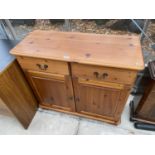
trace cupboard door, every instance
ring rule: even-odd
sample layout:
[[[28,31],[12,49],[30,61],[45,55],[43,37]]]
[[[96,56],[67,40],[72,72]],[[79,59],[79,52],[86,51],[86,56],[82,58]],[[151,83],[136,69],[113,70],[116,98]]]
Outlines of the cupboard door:
[[[75,93],[75,98],[77,111],[80,113],[86,114],[92,116],[107,118],[115,120],[115,116],[117,121],[120,119],[120,115],[124,106],[123,106],[121,102],[123,102],[125,106],[124,100],[125,98],[122,99],[123,95],[124,85],[120,84],[111,83],[107,82],[101,82],[90,80],[78,78],[74,78],[73,83],[74,83]],[[128,95],[126,94],[125,94],[126,96],[123,97],[126,97]]]
[[[58,109],[70,111],[75,111],[75,107],[73,91],[71,79],[68,75],[62,75],[56,74],[44,73],[32,71],[27,71],[27,73],[26,73],[30,82],[34,90],[34,91],[38,97],[40,104],[53,108]]]

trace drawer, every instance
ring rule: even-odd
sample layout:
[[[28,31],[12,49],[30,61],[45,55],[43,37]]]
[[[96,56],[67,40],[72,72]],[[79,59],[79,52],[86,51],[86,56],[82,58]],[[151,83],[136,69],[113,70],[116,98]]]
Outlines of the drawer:
[[[73,76],[84,78],[96,80],[102,81],[106,81],[118,83],[127,84],[133,84],[137,75],[137,72],[135,71],[121,69],[113,68],[98,66],[87,65],[75,63],[72,63],[72,72]]]
[[[42,59],[34,58],[24,57],[18,56],[17,59],[19,63],[24,70],[32,70],[36,71],[47,72],[55,74],[59,74],[68,75],[69,73],[68,65],[67,62],[59,61],[52,60]]]

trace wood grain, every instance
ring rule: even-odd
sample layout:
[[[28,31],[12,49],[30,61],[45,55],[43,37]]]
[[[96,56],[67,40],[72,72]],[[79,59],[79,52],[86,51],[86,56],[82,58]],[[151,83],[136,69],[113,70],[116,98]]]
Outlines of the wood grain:
[[[134,83],[135,81],[136,75],[137,77],[137,72],[132,70],[123,69],[117,68],[118,69],[114,68],[100,66],[86,65],[74,63],[71,64],[72,70],[72,72],[73,76],[80,77],[82,78],[95,80],[100,81],[104,81],[117,83],[128,84],[130,85]],[[107,74],[106,78],[105,76],[104,78],[104,74]],[[95,74],[96,72],[98,75],[98,76]]]
[[[72,32],[64,32],[48,31],[36,30],[28,35],[28,36],[13,49],[11,51],[12,54],[16,55],[47,59],[58,60],[70,62],[76,62],[84,64],[90,64],[104,66],[119,68],[123,68],[135,70],[142,70],[144,67],[144,65],[139,36],[130,36],[108,35],[92,34]]]
[[[11,117],[14,116],[12,113],[2,100],[0,98],[0,115],[11,116]]]
[[[144,68],[144,64],[141,49],[139,38],[138,36],[100,35],[96,34],[88,34],[72,32],[68,32],[42,31],[38,30],[31,33],[18,45],[10,52],[17,56],[18,61],[23,69],[32,88],[38,99],[40,107],[68,113],[104,121],[115,124],[119,123],[121,119],[121,115],[138,71]],[[41,64],[41,71],[36,64]],[[49,67],[44,70],[45,65]]]
[[[26,129],[29,125],[37,109],[37,103],[29,86],[25,80],[25,79],[16,61],[14,61],[7,70],[4,71],[3,74],[0,75],[0,96],[1,98],[7,106],[13,113]]]
[[[111,124],[116,125],[120,124],[121,120],[119,120],[117,121],[110,117],[104,116],[104,115],[101,117],[97,115],[93,116],[95,115],[90,115],[89,113],[89,115],[85,113],[80,113],[76,112],[68,111],[62,109],[58,109],[44,105],[40,104],[39,107],[47,110],[53,110],[59,112],[61,112],[73,115],[82,117],[96,120],[101,121],[103,121]]]
[[[92,115],[100,117],[104,116],[113,117],[115,113],[118,102],[119,102],[121,90],[124,88],[120,88],[118,89],[113,87],[113,88],[106,87],[101,85],[94,85],[94,83],[90,84],[92,83],[82,82],[82,84],[78,78],[74,78],[73,81],[75,93],[75,99],[77,110],[77,112],[85,114]]]
[[[27,57],[17,57],[17,59],[19,63],[22,67],[24,69],[38,71],[49,73],[58,74],[68,75],[69,74],[68,65],[67,63],[62,61],[58,61],[43,59],[39,59]],[[37,65],[47,65],[47,68],[45,70],[38,67],[40,66]]]
[[[78,82],[84,85],[92,85],[97,87],[100,86],[98,87],[103,87],[115,89],[123,89],[124,87],[124,85],[116,83],[105,82],[103,81],[98,81],[90,80],[86,79],[78,78]]]
[[[47,106],[54,107],[59,109],[63,109],[69,111],[75,111],[75,107],[73,91],[71,79],[69,76],[61,75],[56,75],[38,72],[32,71],[27,71],[26,73],[32,87],[38,97],[40,104],[46,105]]]
[[[155,85],[155,81],[151,79],[148,82],[147,88],[146,88],[143,96],[140,101],[140,102],[137,107],[135,111],[135,117],[139,119],[142,119],[143,121],[144,122],[149,121],[150,124],[152,122],[154,125],[155,121],[155,90],[154,92]]]
[[[126,86],[120,87],[116,87],[115,82],[113,87],[112,88],[113,83],[111,83],[111,87],[108,86],[110,85],[97,85],[96,82],[92,83],[94,82],[89,83],[79,80],[79,78],[74,78],[73,81],[75,93],[75,100],[76,104],[77,112],[93,116],[101,117],[101,118],[105,116],[113,118],[115,121],[119,121],[120,119],[121,114],[127,99],[128,95],[124,88]]]

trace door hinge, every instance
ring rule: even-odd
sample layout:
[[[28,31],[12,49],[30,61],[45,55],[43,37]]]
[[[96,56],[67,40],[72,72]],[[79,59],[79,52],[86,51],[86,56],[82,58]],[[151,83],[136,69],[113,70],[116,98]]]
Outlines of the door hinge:
[[[73,100],[73,96],[71,96],[67,98],[70,100]]]

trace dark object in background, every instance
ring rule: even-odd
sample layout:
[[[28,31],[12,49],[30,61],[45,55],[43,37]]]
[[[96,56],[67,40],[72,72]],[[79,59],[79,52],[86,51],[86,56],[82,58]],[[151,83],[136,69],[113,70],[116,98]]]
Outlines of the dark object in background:
[[[105,24],[110,20],[108,19],[96,19],[94,20],[97,25],[101,25]]]
[[[113,30],[128,31],[136,33],[139,33],[137,34],[141,33],[141,32],[133,22],[129,19],[120,19],[116,20],[112,19],[83,19],[83,21],[95,21],[96,24],[100,26],[100,25],[104,25],[104,26]],[[143,29],[144,23],[145,20],[143,19],[137,19],[135,20],[139,26]]]
[[[136,117],[135,112],[135,108],[136,110],[135,105],[137,101],[140,102],[137,100],[136,102],[136,99],[135,98],[138,98],[138,96],[137,96],[133,99],[135,100],[133,101],[131,101],[130,104],[130,120],[131,122],[135,122],[134,125],[135,128],[140,129],[146,130],[155,131],[155,123],[153,123],[149,121]]]
[[[128,26],[128,29],[130,32],[141,33],[141,32],[135,24],[130,20],[130,22]],[[144,20],[142,19],[137,19],[135,20],[138,25],[143,29],[144,24]]]
[[[154,44],[150,46],[152,47],[152,48],[155,52],[155,44]]]
[[[155,125],[151,124],[144,123],[136,122],[134,125],[135,128],[140,129],[152,131],[155,131]]]
[[[143,73],[147,73],[149,70],[149,77],[144,75],[147,75],[145,74],[143,75],[138,85],[139,86],[144,88],[143,91],[139,92],[138,90],[134,97],[133,101],[131,101],[130,106],[130,120],[133,121],[137,121],[143,123],[151,124],[153,124],[155,127],[155,61],[153,61],[148,63],[148,68],[145,69],[148,71]],[[143,128],[147,128],[147,130],[153,127],[147,126],[144,124]],[[139,124],[135,126],[139,128],[141,128],[143,124]],[[144,81],[147,80],[145,81],[147,81],[144,86],[143,80]]]
[[[109,21],[112,19],[82,19],[82,21],[96,21],[94,22],[98,25],[104,25]]]
[[[148,67],[145,67],[145,69],[139,72],[137,76],[137,78],[134,85],[133,89],[131,93],[133,95],[143,94],[145,90],[145,89],[147,86],[150,79],[150,75]]]
[[[13,20],[9,20],[11,21],[13,26],[20,25],[34,26],[35,24],[35,19],[11,19]]]
[[[114,30],[120,30],[127,31],[128,29],[128,25],[129,25],[131,21],[126,19],[120,19],[122,20],[118,20],[113,24],[108,28],[110,28]]]
[[[128,31],[136,33],[139,33],[137,34],[142,33],[140,31],[134,23],[129,19],[122,19],[120,20],[119,20],[115,23],[108,28],[110,28],[114,30],[119,30]],[[142,19],[137,19],[135,20],[139,26],[143,29],[144,24],[144,20]]]
[[[23,19],[12,19],[14,20],[10,20],[13,26],[20,25],[24,25],[25,24]]]
[[[110,26],[107,27],[114,30],[128,31],[136,33],[141,33],[140,31],[134,23],[129,19],[120,19],[118,20],[112,24],[110,24]],[[13,20],[9,20],[11,21],[13,26],[17,25],[21,25],[34,26],[35,24],[35,19],[11,19]],[[112,21],[114,19],[83,19],[83,21],[95,21],[96,24],[100,26],[101,25],[105,25],[105,28],[107,23]],[[64,24],[64,19],[49,19],[50,23],[53,24]],[[135,20],[140,27],[143,28],[144,24],[144,19],[137,19]]]
[[[151,61],[153,62],[149,62],[148,64],[149,68],[148,66],[150,73],[150,75],[153,80],[155,80],[155,61]]]
[[[64,23],[64,19],[50,19],[50,23],[53,24],[59,23],[62,24]]]

